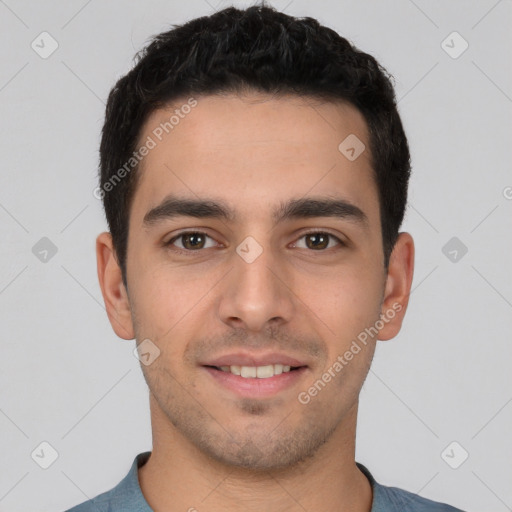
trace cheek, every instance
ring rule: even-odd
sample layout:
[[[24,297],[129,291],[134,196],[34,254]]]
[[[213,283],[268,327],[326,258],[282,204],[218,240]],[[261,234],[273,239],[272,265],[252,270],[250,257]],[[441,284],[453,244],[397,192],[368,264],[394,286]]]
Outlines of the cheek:
[[[157,340],[157,344],[177,350],[176,340],[184,339],[185,331],[193,318],[203,314],[208,302],[208,293],[214,286],[217,274],[211,275],[207,272],[190,272],[190,269],[171,268],[165,264],[150,264],[139,266],[140,271],[135,274],[133,280],[133,295],[132,308],[135,312],[135,318],[137,337],[148,338]]]
[[[158,280],[153,281],[141,275],[138,280],[138,286],[134,286],[134,293],[135,299],[133,304],[133,308],[135,312],[135,320],[138,337],[149,338],[153,340],[160,340],[162,336],[176,324],[180,316],[179,305],[183,305],[175,291],[168,287],[164,286],[162,282]]]
[[[381,277],[374,272],[360,268],[340,268],[339,271],[315,277],[313,287],[311,278],[305,277],[301,286],[302,292],[299,296],[308,307],[312,316],[316,318],[315,323],[324,324],[326,337],[337,340],[336,344],[343,346],[370,324],[376,321],[379,317],[383,283]]]

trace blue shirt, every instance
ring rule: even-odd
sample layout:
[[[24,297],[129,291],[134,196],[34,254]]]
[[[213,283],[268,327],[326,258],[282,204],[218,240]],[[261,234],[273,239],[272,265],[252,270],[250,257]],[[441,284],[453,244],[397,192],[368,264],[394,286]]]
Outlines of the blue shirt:
[[[115,487],[109,491],[99,495],[93,499],[67,510],[66,512],[153,512],[142,494],[138,479],[138,470],[148,459],[152,452],[143,452],[136,457],[126,477]],[[406,491],[393,487],[389,487],[378,484],[365,466],[356,462],[358,467],[368,479],[372,487],[373,497],[371,512],[463,512],[449,505],[432,501]]]

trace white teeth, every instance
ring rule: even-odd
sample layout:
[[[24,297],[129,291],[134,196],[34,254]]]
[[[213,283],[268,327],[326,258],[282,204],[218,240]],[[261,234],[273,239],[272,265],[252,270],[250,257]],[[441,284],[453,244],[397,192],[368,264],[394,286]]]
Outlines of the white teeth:
[[[245,378],[253,378],[257,377],[257,369],[256,367],[252,367],[242,366],[241,369],[241,376]]]
[[[255,367],[234,365],[230,366],[221,366],[220,369],[225,372],[229,372],[236,375],[246,378],[267,378],[287,372],[288,372],[292,369],[289,365],[276,364],[274,365],[268,365]]]
[[[236,375],[241,375],[241,366],[233,365],[231,367],[227,366],[228,367],[222,367],[227,369],[224,371],[232,371],[230,372]]]
[[[273,365],[268,365],[264,366],[261,366],[256,368],[256,376],[259,378],[265,378],[272,377],[274,374],[274,369]]]

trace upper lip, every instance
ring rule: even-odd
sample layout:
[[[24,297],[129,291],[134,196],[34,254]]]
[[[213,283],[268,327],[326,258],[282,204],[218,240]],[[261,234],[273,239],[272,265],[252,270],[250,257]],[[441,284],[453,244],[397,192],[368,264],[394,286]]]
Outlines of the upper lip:
[[[257,354],[245,352],[237,352],[220,356],[202,363],[203,366],[243,366],[248,366],[253,367],[277,364],[287,365],[293,367],[307,366],[306,363],[288,355],[276,352],[263,354]]]

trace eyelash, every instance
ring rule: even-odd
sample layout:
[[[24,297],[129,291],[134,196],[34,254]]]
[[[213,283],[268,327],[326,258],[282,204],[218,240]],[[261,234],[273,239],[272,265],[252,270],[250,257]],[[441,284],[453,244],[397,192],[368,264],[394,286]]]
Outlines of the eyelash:
[[[207,237],[213,240],[213,238],[203,231],[193,230],[182,232],[174,237],[164,244],[170,250],[176,253],[181,254],[191,255],[194,253],[199,253],[209,248],[203,248],[195,250],[184,249],[173,247],[172,246],[175,241],[181,238],[186,235],[193,234],[199,234]],[[346,246],[346,244],[338,237],[331,233],[327,231],[318,229],[319,230],[314,230],[303,233],[298,239],[299,240],[309,235],[314,234],[322,234],[327,235],[331,238],[335,239],[338,243],[338,246]],[[333,249],[332,247],[316,251],[310,248],[310,252],[325,252],[329,249]]]

